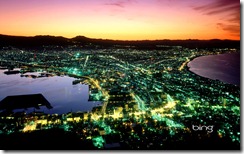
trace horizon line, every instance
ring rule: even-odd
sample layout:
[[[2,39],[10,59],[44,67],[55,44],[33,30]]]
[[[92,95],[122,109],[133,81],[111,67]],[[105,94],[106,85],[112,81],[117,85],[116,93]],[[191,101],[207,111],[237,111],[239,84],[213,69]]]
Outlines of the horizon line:
[[[198,39],[194,38],[182,39],[165,39],[167,38],[161,39],[140,39],[142,40],[138,39],[128,40],[116,39],[100,38],[95,38],[89,37],[82,35],[77,35],[73,37],[67,37],[59,35],[41,34],[43,35],[16,35],[4,34],[0,33],[0,35],[8,36],[17,37],[29,37],[44,36],[61,37],[68,39],[72,39],[76,37],[84,37],[90,39],[97,39],[104,40],[121,41],[158,41],[167,40],[171,41],[182,40],[197,40],[202,41],[217,40],[226,41],[224,40],[233,41],[240,41],[240,38],[239,40],[231,39],[221,39],[217,38],[207,39]]]

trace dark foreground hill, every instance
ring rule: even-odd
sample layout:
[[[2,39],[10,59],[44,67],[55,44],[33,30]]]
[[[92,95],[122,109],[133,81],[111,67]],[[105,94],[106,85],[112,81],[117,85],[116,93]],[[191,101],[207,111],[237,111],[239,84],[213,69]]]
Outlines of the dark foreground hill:
[[[117,149],[107,149],[105,148],[99,149],[95,147],[92,140],[86,140],[79,138],[75,132],[68,132],[58,128],[51,128],[53,129],[42,130],[38,130],[24,133],[18,132],[10,134],[0,134],[0,148],[5,151],[22,150],[236,150],[240,151],[240,145],[234,143],[224,138],[220,139],[215,137],[207,138],[199,140],[189,135],[186,140],[179,142],[173,141],[175,140],[170,140],[164,141],[163,147],[156,146],[158,143],[148,140],[143,141],[147,144],[152,143],[156,145],[149,148],[145,145],[140,149],[136,149],[137,146],[141,144],[141,143],[134,142],[124,143],[120,140],[120,147]],[[127,145],[133,145],[130,147]]]
[[[65,46],[71,45],[92,46],[98,46],[104,48],[118,46],[122,47],[124,46],[128,46],[141,49],[149,48],[152,49],[161,48],[167,46],[181,46],[189,48],[240,48],[240,41],[232,40],[221,40],[217,39],[207,40],[198,40],[194,39],[182,40],[149,40],[127,41],[116,40],[102,39],[97,39],[89,38],[82,36],[77,36],[73,38],[67,38],[60,36],[52,36],[46,35],[44,36],[42,35],[30,37],[22,36],[18,36],[0,35],[0,47],[13,46],[13,47],[24,48],[36,48],[44,46],[52,45]]]

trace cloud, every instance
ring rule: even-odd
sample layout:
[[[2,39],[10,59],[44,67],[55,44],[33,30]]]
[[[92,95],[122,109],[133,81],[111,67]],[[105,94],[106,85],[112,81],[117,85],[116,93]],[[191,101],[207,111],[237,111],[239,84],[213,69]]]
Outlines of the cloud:
[[[119,2],[116,2],[112,3],[107,3],[104,5],[109,5],[123,8],[125,7],[123,3]]]
[[[103,7],[105,4],[106,7],[104,7],[110,14],[109,15],[111,16],[115,16],[119,18],[126,18],[128,20],[133,20],[134,18],[133,19],[133,14],[129,14],[125,13],[128,12],[129,8],[128,6],[130,6],[134,4],[137,4],[137,0],[105,0],[103,4],[102,2]]]
[[[118,7],[122,8],[126,7],[125,6],[134,2],[137,2],[134,0],[112,0],[111,2],[111,0],[108,2],[104,4],[107,5]]]
[[[210,11],[223,8],[233,7],[233,6],[239,9],[240,9],[240,1],[238,0],[213,0],[211,3],[199,6],[192,7],[196,10],[205,11]],[[227,9],[226,11],[228,11]]]
[[[221,20],[223,20],[223,23],[216,23],[217,27],[229,32],[233,35],[240,35],[240,1],[238,0],[214,0],[208,4],[195,6],[192,7],[193,9],[206,15],[213,16],[217,15],[220,16],[221,16]]]
[[[224,13],[229,12],[237,12],[235,13],[239,12],[240,8],[240,5],[232,5],[230,6],[225,6],[213,9],[208,10],[207,15],[212,15]]]
[[[231,24],[217,23],[216,25],[218,26],[216,27],[225,31],[231,32],[231,35],[234,36],[239,36],[240,34],[240,25]]]

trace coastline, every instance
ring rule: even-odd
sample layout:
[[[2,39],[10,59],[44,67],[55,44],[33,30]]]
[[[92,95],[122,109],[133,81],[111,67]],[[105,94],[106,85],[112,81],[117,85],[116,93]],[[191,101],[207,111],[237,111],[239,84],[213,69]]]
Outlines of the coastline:
[[[240,87],[240,85],[229,83],[225,81],[223,81],[219,79],[211,79],[213,78],[203,76],[198,74],[193,71],[190,70],[191,67],[189,65],[190,62],[194,61],[193,60],[201,57],[214,56],[226,54],[233,54],[233,52],[229,53],[216,54],[206,55],[202,55],[198,56],[200,55],[193,57],[189,58],[190,60],[191,61],[187,62],[186,66],[186,70],[189,72],[190,72],[195,75],[199,77],[204,80],[209,80],[216,81],[226,84],[235,86]]]
[[[10,85],[6,84],[3,84],[0,89],[1,96],[0,97],[0,103],[5,97],[9,96],[20,95],[41,93],[51,104],[53,108],[52,110],[48,110],[45,106],[40,106],[40,109],[34,109],[37,111],[43,111],[48,114],[63,114],[67,113],[71,111],[77,112],[78,111],[87,112],[91,112],[93,108],[98,106],[103,103],[100,101],[89,101],[89,88],[88,84],[72,85],[72,81],[79,79],[78,76],[71,76],[67,74],[64,76],[59,76],[53,73],[53,77],[39,77],[41,78],[31,76],[27,77],[21,78],[20,74],[14,74],[10,76],[10,77],[3,73],[5,71],[3,70],[0,71],[1,75],[0,76],[1,80],[0,85],[7,80]],[[33,108],[27,108],[26,112],[32,112]],[[34,88],[29,85],[34,82]],[[13,89],[15,90],[7,91],[13,87],[17,87]],[[50,86],[50,83],[52,83],[57,86]],[[71,105],[65,102],[72,102]],[[23,86],[24,83],[27,83],[27,85]],[[60,93],[62,93],[60,97]],[[76,90],[76,92],[73,91]],[[35,89],[37,90],[32,90]]]

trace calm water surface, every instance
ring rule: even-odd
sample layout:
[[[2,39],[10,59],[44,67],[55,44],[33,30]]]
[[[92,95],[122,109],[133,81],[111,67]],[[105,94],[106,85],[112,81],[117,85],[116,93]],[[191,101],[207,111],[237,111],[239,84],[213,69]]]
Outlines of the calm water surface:
[[[192,61],[188,63],[189,70],[201,76],[212,79],[217,79],[223,82],[240,86],[240,53],[225,53],[227,54],[212,55],[204,56],[193,59]]]
[[[35,111],[43,111],[46,113],[56,113],[60,114],[65,113],[72,111],[72,112],[83,111],[91,111],[94,106],[101,105],[101,102],[94,102],[88,101],[89,95],[89,89],[88,85],[80,84],[72,85],[72,81],[77,80],[71,77],[65,76],[61,77],[61,76],[48,77],[36,78],[20,77],[20,74],[5,75],[7,74],[2,73],[7,70],[0,70],[0,101],[6,97],[12,95],[16,95],[35,94],[40,93],[49,101],[53,108],[49,110],[45,106],[41,106],[39,110],[35,109]],[[35,108],[29,108],[25,111],[32,112]],[[28,74],[34,74],[38,75],[38,73],[25,73]],[[23,111],[24,109],[20,110],[15,111]]]
[[[2,72],[7,70],[0,70],[0,101],[7,96],[16,95],[35,94],[40,93],[50,102],[54,109],[48,109],[43,105],[40,110],[35,109],[37,111],[43,111],[46,113],[56,113],[60,114],[69,112],[86,111],[90,111],[95,106],[102,104],[99,102],[88,102],[89,94],[89,89],[88,85],[79,84],[75,85],[71,85],[75,78],[65,76],[63,77],[59,76],[38,78],[34,79],[25,77],[20,77],[20,74],[7,75]],[[204,56],[193,59],[192,61],[188,63],[188,68],[189,66],[191,71],[201,76],[206,77],[212,79],[217,79],[224,82],[237,85],[240,85],[240,53],[233,53],[229,54],[225,54]],[[33,112],[34,108],[29,108],[26,112]],[[37,75],[39,73],[33,73]],[[29,74],[34,74],[32,73],[26,73]]]

